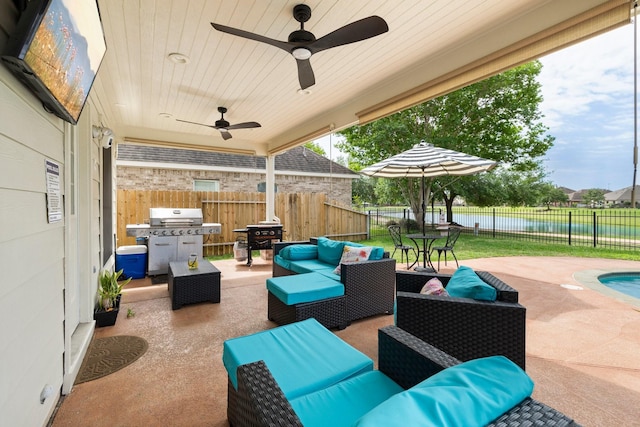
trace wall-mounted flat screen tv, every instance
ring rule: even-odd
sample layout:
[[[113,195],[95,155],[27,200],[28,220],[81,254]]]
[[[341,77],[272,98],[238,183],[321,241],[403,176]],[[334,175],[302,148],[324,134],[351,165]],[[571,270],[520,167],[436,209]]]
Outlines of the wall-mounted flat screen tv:
[[[85,0],[31,0],[21,15],[16,27],[16,31],[12,34],[2,55],[2,60],[7,66],[42,101],[44,109],[71,123],[76,124],[83,109],[106,50],[106,44],[97,1]]]

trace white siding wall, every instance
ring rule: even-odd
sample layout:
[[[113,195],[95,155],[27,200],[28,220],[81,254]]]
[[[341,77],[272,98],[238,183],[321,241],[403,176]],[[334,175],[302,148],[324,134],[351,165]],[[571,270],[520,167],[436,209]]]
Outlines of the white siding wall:
[[[61,167],[61,183],[64,183],[64,126],[62,121],[45,112],[28,90],[20,85],[3,66],[0,71],[0,268],[2,275],[0,286],[0,361],[0,425],[40,425],[47,420],[57,401],[63,378],[62,365],[64,342],[63,326],[64,314],[64,222],[48,224],[46,202],[45,159],[55,160]],[[54,387],[55,394],[40,405],[40,393],[47,383]]]
[[[70,390],[93,332],[93,313],[98,273],[102,267],[101,224],[101,181],[102,153],[99,144],[91,139],[91,124],[98,124],[95,104],[86,106],[79,123],[75,128],[45,111],[39,101],[4,66],[0,64],[0,272],[0,426],[43,426],[47,424],[63,392]],[[69,185],[69,165],[65,165],[65,144],[70,138],[78,138],[75,166],[79,172],[77,185],[77,226],[66,228],[65,221],[49,224],[47,220],[45,158],[60,164],[61,195]],[[18,13],[12,0],[0,0],[0,52],[15,24]],[[75,271],[65,271],[65,254],[71,244],[77,245],[77,251],[68,252],[75,258],[73,264]],[[65,307],[64,294],[73,283],[76,294],[74,305]],[[46,385],[53,387],[53,395],[40,404],[40,394]],[[74,310],[73,322],[66,322],[68,329],[65,333],[65,310]],[[80,320],[78,327],[70,326]]]

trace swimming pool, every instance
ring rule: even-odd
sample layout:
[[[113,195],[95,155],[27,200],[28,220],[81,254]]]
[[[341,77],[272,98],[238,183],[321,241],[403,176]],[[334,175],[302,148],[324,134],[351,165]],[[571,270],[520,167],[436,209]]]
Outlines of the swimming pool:
[[[574,273],[573,278],[581,285],[587,287],[609,297],[617,299],[626,303],[630,304],[640,310],[640,270],[636,269],[608,269],[586,270],[578,271]],[[621,280],[623,283],[613,283]]]
[[[640,272],[626,272],[624,273],[609,273],[598,276],[598,280],[604,285],[614,290],[636,298],[640,298]]]

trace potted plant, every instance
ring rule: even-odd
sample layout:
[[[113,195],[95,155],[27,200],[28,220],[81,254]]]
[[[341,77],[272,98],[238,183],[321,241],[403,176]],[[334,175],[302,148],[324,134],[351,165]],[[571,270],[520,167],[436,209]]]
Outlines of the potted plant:
[[[119,279],[123,272],[122,269],[116,272],[112,272],[109,270],[104,270],[100,273],[99,280],[97,308],[94,313],[94,318],[97,327],[107,326],[111,326],[115,324],[119,310],[120,300],[123,287],[130,282],[131,278],[121,281]]]

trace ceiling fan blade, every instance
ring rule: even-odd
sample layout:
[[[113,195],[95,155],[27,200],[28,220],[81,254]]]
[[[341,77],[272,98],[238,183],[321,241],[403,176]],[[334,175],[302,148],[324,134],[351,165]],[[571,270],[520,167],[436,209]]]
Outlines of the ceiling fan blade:
[[[224,140],[227,140],[232,138],[232,135],[225,129],[218,129],[220,132]]]
[[[316,53],[326,49],[361,41],[384,33],[388,31],[388,26],[385,20],[377,16],[371,16],[354,22],[344,26],[310,43],[307,47],[312,53]]]
[[[242,129],[257,128],[262,126],[259,123],[255,122],[243,122],[245,123],[241,123],[232,125],[226,127],[227,130]]]
[[[211,128],[215,128],[215,126],[211,125],[189,121],[178,119],[175,120],[178,121],[186,123],[194,124],[202,126],[210,127]]]
[[[301,89],[305,89],[315,84],[315,77],[309,60],[308,59],[304,60],[296,60],[298,68],[298,73],[299,81]]]
[[[273,39],[260,35],[246,31],[214,23],[211,23],[214,29],[223,32],[233,35],[257,41],[271,45],[277,47],[286,51],[290,53],[294,46],[294,45],[281,41]]]

